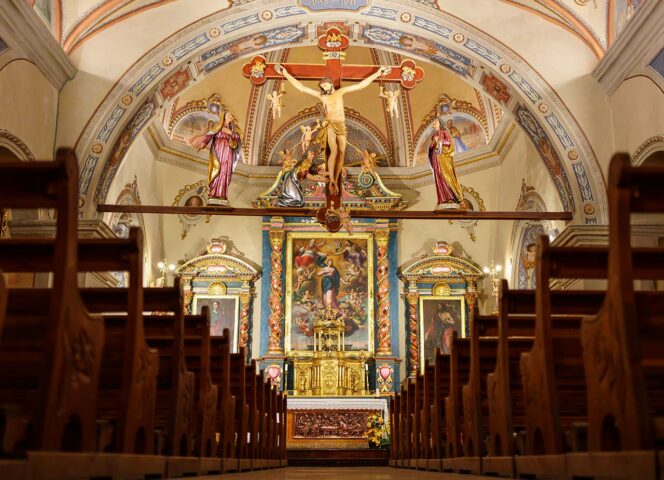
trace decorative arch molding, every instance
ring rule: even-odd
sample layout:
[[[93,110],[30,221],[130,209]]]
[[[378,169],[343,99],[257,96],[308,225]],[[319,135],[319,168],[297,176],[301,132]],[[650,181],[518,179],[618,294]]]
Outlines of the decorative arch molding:
[[[632,156],[632,163],[634,166],[638,166],[642,164],[652,155],[658,152],[664,152],[664,135],[658,135],[649,138],[638,147]]]
[[[287,147],[286,143],[291,136],[299,130],[300,126],[312,123],[313,120],[322,118],[323,113],[319,104],[303,110],[299,112],[292,118],[285,122],[283,126],[277,131],[267,146],[261,150],[266,153],[259,159],[261,165],[275,165],[272,160],[280,149]],[[349,108],[345,108],[345,113],[349,129],[349,136],[355,128],[364,135],[367,141],[373,145],[375,150],[378,155],[396,161],[392,155],[390,145],[385,137],[375,125],[370,122],[358,112]]]
[[[144,219],[142,214],[128,213],[113,213],[108,223],[111,228],[118,237],[124,238],[128,238],[130,227],[139,227],[145,232],[145,228]],[[116,203],[120,205],[141,205],[140,196],[138,190],[137,178],[135,177],[131,183],[126,184],[124,189],[120,193],[117,198]],[[143,240],[146,241],[146,236]]]
[[[379,6],[368,6],[358,11],[313,12],[305,10],[295,1],[273,1],[246,4],[207,17],[175,33],[142,57],[122,76],[92,116],[77,142],[77,153],[84,162],[81,190],[87,215],[94,215],[94,202],[89,200],[90,185],[96,185],[95,201],[105,201],[110,184],[124,155],[117,155],[114,147],[127,127],[140,131],[155,113],[160,102],[155,94],[161,83],[187,62],[195,63],[199,77],[237,57],[267,52],[288,46],[309,45],[316,42],[316,26],[332,18],[353,24],[351,35],[356,44],[402,53],[451,69],[478,89],[485,90],[480,81],[482,72],[491,73],[511,95],[504,106],[505,114],[514,116],[535,143],[545,135],[559,167],[571,181],[572,188],[559,188],[562,200],[575,214],[575,223],[607,223],[607,202],[601,170],[591,146],[573,116],[556,93],[533,68],[501,42],[457,18],[426,5],[386,0]],[[412,48],[412,42],[402,45],[398,40],[405,34],[436,47],[436,51]],[[551,152],[540,152],[543,160],[551,172]],[[436,40],[428,40],[419,36],[426,35]]]
[[[5,129],[0,129],[0,147],[4,147],[22,161],[35,161],[36,159],[29,148],[21,139]]]
[[[539,221],[519,220],[514,223],[509,250],[511,253],[513,266],[510,281],[514,288],[523,289],[532,289],[536,287],[534,246],[537,237],[543,234],[551,234],[554,230],[552,224],[547,221]],[[532,187],[527,185],[525,179],[522,180],[521,194],[517,204],[516,211],[547,212],[547,206],[542,196]]]
[[[400,269],[399,277],[408,284],[427,283],[435,284],[440,281],[443,276],[446,281],[462,281],[475,282],[484,275],[482,271],[474,262],[467,259],[453,256],[449,250],[447,253],[436,253],[417,260]]]
[[[195,296],[199,294],[217,296],[221,295],[234,297],[239,308],[237,326],[232,333],[234,352],[242,348],[251,350],[252,318],[252,308],[255,297],[254,283],[261,277],[262,271],[250,261],[240,256],[226,239],[217,238],[209,241],[204,251],[197,257],[183,264],[174,272],[181,277],[184,294],[184,308],[186,313],[193,313],[193,305]],[[248,350],[248,359],[252,355]]]

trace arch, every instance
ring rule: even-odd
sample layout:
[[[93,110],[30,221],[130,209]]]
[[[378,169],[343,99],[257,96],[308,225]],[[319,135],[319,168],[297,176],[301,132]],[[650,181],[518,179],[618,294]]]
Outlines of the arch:
[[[28,147],[22,140],[5,129],[0,129],[0,161],[6,160],[36,161],[34,156]]]
[[[514,259],[510,281],[515,289],[532,289],[536,288],[535,263],[535,245],[538,236],[546,234],[550,235],[554,230],[552,224],[547,221],[541,221],[519,220],[514,223],[509,251]],[[545,201],[533,187],[527,186],[524,179],[522,183],[521,195],[518,202],[516,210],[523,211],[546,212],[547,208]]]
[[[556,93],[536,71],[514,52],[497,40],[457,18],[423,4],[405,4],[396,0],[386,0],[379,6],[368,6],[357,11],[311,12],[294,0],[284,1],[271,0],[264,2],[252,2],[207,17],[176,32],[138,60],[119,80],[92,116],[77,143],[77,152],[84,161],[80,188],[88,215],[95,213],[89,185],[95,185],[94,201],[103,202],[126,149],[164,101],[158,94],[160,83],[184,65],[195,65],[196,75],[201,76],[234,59],[292,46],[314,44],[317,38],[317,27],[331,20],[340,20],[352,25],[351,34],[355,44],[369,46],[403,54],[450,69],[480,90],[487,91],[481,80],[484,74],[491,75],[492,88],[504,92],[503,103],[505,114],[513,116],[534,143],[555,183],[564,206],[575,213],[575,223],[606,223],[608,218],[603,176],[592,148],[573,116]],[[436,47],[431,49],[412,48],[413,42],[398,42],[404,34]]]
[[[660,162],[660,160],[664,155],[664,136],[658,135],[649,138],[638,147],[632,156],[632,165],[637,166],[655,161]]]
[[[285,123],[275,134],[267,146],[260,150],[266,153],[259,161],[258,165],[277,165],[274,160],[278,152],[298,142],[301,135],[299,130],[301,126],[314,124],[316,118],[321,118],[322,113],[321,108],[317,105],[299,112]],[[392,154],[390,145],[379,129],[359,113],[346,107],[345,111],[347,124],[349,130],[348,141],[358,143],[357,147],[361,149],[368,147],[379,156],[397,162]],[[362,161],[350,146],[346,156],[346,164]],[[359,142],[355,142],[355,138],[359,138]]]
[[[147,258],[151,258],[151,246],[145,226],[144,219],[142,214],[128,213],[112,213],[108,222],[108,224],[118,238],[128,238],[131,227],[140,227],[144,233],[143,238],[143,247],[144,254]],[[123,205],[141,205],[140,196],[138,192],[137,178],[135,176],[133,182],[126,184],[124,188],[117,197],[116,204]],[[110,273],[118,280],[118,287],[125,287],[128,285],[129,277],[127,272],[118,271]]]

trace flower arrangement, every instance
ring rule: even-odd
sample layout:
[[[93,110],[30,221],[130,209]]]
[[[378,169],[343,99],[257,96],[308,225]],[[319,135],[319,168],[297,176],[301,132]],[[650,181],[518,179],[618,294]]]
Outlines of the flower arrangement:
[[[377,448],[389,446],[390,437],[389,436],[389,427],[385,422],[381,413],[369,415],[367,422],[367,429],[365,433],[370,448]]]

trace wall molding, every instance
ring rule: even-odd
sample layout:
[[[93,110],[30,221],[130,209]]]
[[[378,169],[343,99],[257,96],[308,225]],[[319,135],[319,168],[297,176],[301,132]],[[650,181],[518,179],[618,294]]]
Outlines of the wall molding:
[[[1,0],[0,5],[0,35],[12,50],[15,58],[25,58],[31,61],[40,69],[56,90],[60,91],[66,82],[74,77],[76,70],[64,51],[35,11],[28,4],[25,0]]]
[[[636,73],[647,71],[649,65],[652,60],[664,47],[664,1],[651,1],[645,3],[637,12],[592,72],[593,77],[610,97],[625,80]]]

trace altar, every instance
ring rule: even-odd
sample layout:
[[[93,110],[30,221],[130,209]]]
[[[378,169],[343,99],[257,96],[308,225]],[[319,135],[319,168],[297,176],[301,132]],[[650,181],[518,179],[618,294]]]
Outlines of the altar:
[[[331,398],[313,397],[305,398],[289,397],[287,401],[287,449],[349,449],[369,448],[365,434],[367,421],[370,415],[381,414],[386,423],[389,419],[388,401],[383,397],[337,397]]]

